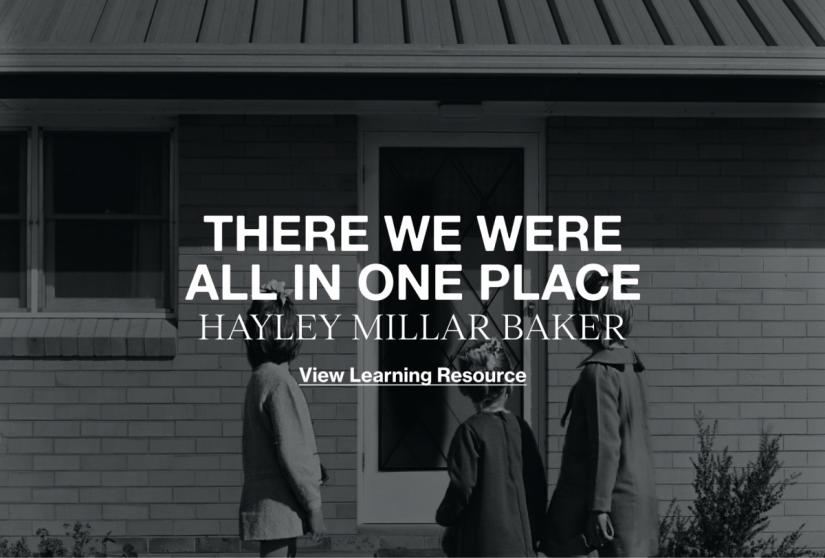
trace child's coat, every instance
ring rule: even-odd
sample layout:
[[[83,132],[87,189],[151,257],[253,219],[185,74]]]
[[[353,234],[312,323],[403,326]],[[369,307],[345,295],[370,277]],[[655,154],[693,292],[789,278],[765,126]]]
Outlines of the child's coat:
[[[320,486],[321,471],[313,429],[307,404],[303,394],[285,365],[265,363],[254,370],[246,391],[243,421],[243,452],[244,484],[239,513],[240,533],[242,540],[265,540],[289,538],[301,536],[306,532],[305,525],[309,510],[321,506]]]
[[[437,522],[448,528],[445,541],[445,549],[451,556],[535,556],[535,543],[538,539],[546,504],[546,484],[544,468],[531,430],[525,422],[511,413],[501,411],[492,413],[481,412],[471,417],[458,428],[451,444],[448,457],[449,486],[436,515]]]

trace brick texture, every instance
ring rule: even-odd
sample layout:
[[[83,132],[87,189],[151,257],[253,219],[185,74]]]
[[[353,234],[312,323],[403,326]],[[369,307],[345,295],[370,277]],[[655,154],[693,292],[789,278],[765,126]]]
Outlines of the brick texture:
[[[728,445],[740,464],[753,455],[761,427],[784,435],[782,457],[788,470],[802,473],[773,518],[771,528],[783,532],[806,522],[805,543],[825,547],[825,454],[821,442],[825,427],[825,189],[825,126],[821,121],[783,120],[553,118],[547,122],[548,213],[622,214],[624,253],[611,256],[553,254],[551,262],[620,261],[641,264],[642,301],[637,308],[634,340],[649,367],[651,410],[661,502],[690,500],[696,412],[720,421],[719,443]],[[235,539],[240,485],[240,403],[249,372],[240,343],[199,342],[198,313],[243,312],[244,303],[180,304],[177,355],[174,359],[0,360],[0,534],[29,535],[42,526],[61,534],[64,521],[89,520],[97,531],[133,543],[140,552],[234,552],[245,548]],[[179,302],[196,263],[233,263],[240,284],[249,284],[244,268],[258,262],[268,278],[287,274],[296,263],[341,263],[345,286],[342,302],[303,303],[308,312],[355,312],[355,258],[319,253],[217,255],[211,252],[211,229],[202,223],[202,214],[355,213],[356,207],[357,132],[355,118],[326,116],[182,116],[180,128]],[[329,529],[352,547],[365,544],[355,533],[356,467],[356,392],[350,388],[307,389],[323,460],[332,475],[324,494]],[[552,482],[557,472],[563,432],[558,423],[583,347],[565,342],[548,344],[548,465]],[[310,343],[295,365],[355,365],[354,342]]]
[[[354,312],[354,259],[317,252],[285,255],[258,254],[222,256],[211,252],[212,229],[201,221],[204,214],[249,215],[307,213],[336,215],[356,213],[356,120],[351,117],[182,117],[179,129],[179,316],[177,354],[173,360],[9,360],[0,362],[0,532],[5,536],[32,535],[39,526],[62,535],[64,522],[80,519],[91,522],[95,532],[131,542],[142,552],[239,552],[237,513],[241,485],[240,428],[241,402],[249,373],[242,342],[199,342],[199,313],[243,313],[245,303],[183,303],[195,263],[208,263],[219,277],[220,263],[232,263],[239,285],[249,285],[248,265],[260,263],[263,276],[287,279],[295,263],[340,263],[351,288],[333,309],[328,302],[303,303],[304,312]],[[321,397],[317,388],[306,391],[316,426],[321,457],[331,474],[324,511],[331,533],[354,533],[356,405],[355,392],[347,388],[328,388]],[[356,362],[354,343],[307,344],[296,365],[318,365],[335,353],[336,365],[349,366]]]
[[[633,341],[647,363],[658,486],[663,510],[673,497],[685,505],[691,497],[693,472],[690,461],[696,449],[694,415],[701,413],[709,420],[719,419],[719,446],[728,446],[740,466],[754,456],[761,428],[783,436],[781,456],[788,471],[802,474],[776,510],[770,529],[785,532],[805,522],[805,543],[817,547],[825,546],[825,508],[821,505],[825,475],[825,449],[822,445],[825,384],[825,220],[825,121],[768,119],[744,120],[722,119],[552,118],[547,127],[548,211],[553,214],[618,214],[622,216],[622,255],[553,254],[553,262],[573,266],[587,261],[639,263],[641,303],[637,305]],[[549,344],[548,438],[551,483],[557,477],[563,432],[558,419],[585,348],[576,342]],[[569,311],[565,305],[554,305],[552,311]]]

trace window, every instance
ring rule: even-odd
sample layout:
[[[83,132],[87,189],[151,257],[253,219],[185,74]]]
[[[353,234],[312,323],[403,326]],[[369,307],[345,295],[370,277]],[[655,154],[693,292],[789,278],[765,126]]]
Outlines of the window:
[[[25,271],[26,249],[25,235],[26,223],[26,150],[27,138],[24,132],[1,132],[0,137],[0,237],[2,241],[3,249],[0,253],[0,310],[19,309],[24,307],[25,283],[26,275]]]
[[[172,273],[173,265],[172,237],[171,134],[159,131],[44,131],[34,127],[27,130],[0,130],[0,240],[0,312],[30,314],[75,312],[97,314],[167,314],[173,307]]]
[[[57,357],[88,358],[163,358],[175,356],[177,336],[172,313],[174,256],[173,241],[174,189],[172,175],[173,134],[168,132],[141,130],[78,131],[44,130],[34,126],[22,130],[0,129],[0,313],[0,358],[42,358]]]
[[[47,311],[154,311],[170,308],[170,184],[169,135],[156,132],[73,132],[53,131],[44,135],[43,244],[44,275],[40,283],[43,289],[42,306]]]

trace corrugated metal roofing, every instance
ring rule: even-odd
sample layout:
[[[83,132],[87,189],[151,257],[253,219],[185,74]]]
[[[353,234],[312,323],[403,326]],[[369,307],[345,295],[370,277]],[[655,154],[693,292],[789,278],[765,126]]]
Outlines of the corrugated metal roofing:
[[[0,73],[147,73],[389,74],[582,75],[700,75],[825,77],[825,0],[0,0]]]
[[[152,44],[175,45],[217,44],[419,45],[434,46],[473,45],[574,45],[783,46],[825,46],[825,1],[821,0],[0,0],[0,44]]]

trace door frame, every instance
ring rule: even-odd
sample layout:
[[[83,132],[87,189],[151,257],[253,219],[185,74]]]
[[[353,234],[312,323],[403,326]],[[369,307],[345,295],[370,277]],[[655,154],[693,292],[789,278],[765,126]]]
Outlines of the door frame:
[[[378,151],[380,147],[523,147],[525,155],[524,178],[524,214],[542,214],[546,208],[545,137],[545,119],[532,117],[478,118],[461,119],[449,118],[398,117],[394,118],[359,118],[358,213],[370,216],[368,233],[370,238],[377,239],[380,225],[378,198],[380,187],[378,168]],[[365,509],[367,476],[365,429],[375,422],[376,418],[366,416],[368,397],[377,400],[377,387],[359,387],[357,396],[358,418],[357,445],[357,490],[356,521],[359,526],[387,525],[392,523],[378,521]],[[524,416],[533,429],[542,455],[546,457],[546,374],[536,372],[525,389]],[[546,370],[547,344],[541,341],[535,341],[525,348],[525,359],[535,371]],[[369,368],[368,362],[377,362],[377,343],[365,343],[359,340],[357,348],[357,366],[361,369]],[[546,270],[546,255],[526,252],[524,261],[530,270]],[[369,317],[377,312],[378,303],[357,297],[357,310],[359,315]],[[368,251],[359,255],[358,270],[368,263],[378,261],[378,244],[373,240]],[[548,316],[546,304],[537,304],[535,312],[544,319]],[[375,391],[369,395],[365,390]]]

